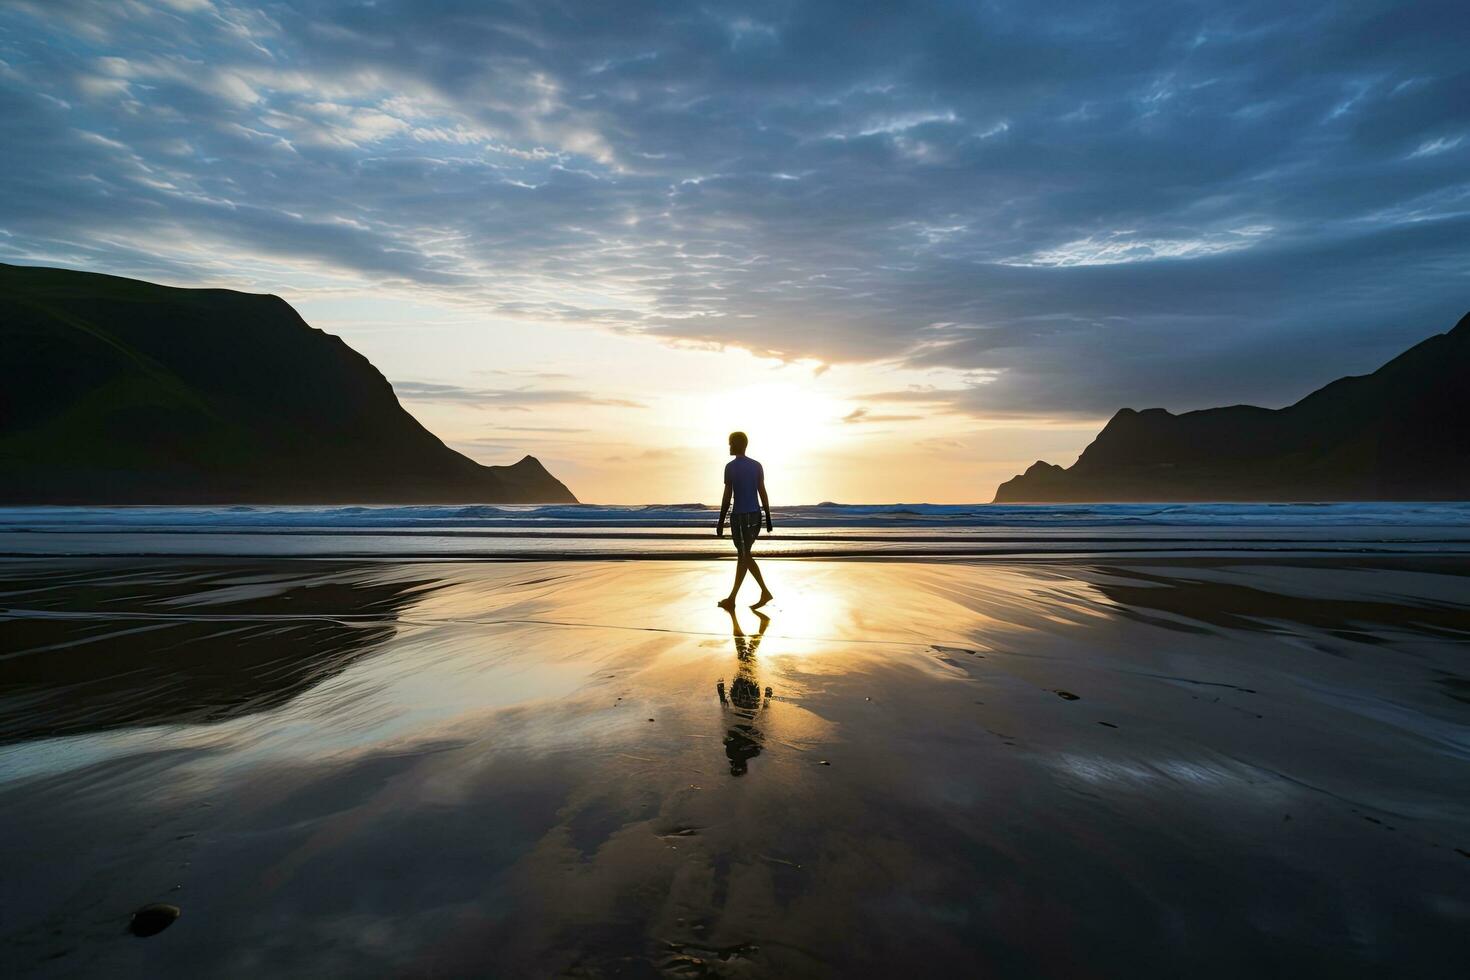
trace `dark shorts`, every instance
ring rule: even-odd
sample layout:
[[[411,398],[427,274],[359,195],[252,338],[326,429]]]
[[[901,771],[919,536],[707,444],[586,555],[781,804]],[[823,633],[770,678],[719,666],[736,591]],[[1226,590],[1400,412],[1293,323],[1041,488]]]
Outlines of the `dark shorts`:
[[[743,552],[748,552],[754,543],[761,529],[762,517],[760,512],[732,514],[730,520],[730,528],[733,541],[737,549]]]

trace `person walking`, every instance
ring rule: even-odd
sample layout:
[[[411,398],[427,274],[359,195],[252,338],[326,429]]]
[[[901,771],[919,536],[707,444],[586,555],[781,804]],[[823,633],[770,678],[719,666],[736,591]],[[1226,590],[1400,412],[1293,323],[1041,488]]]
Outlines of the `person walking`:
[[[748,571],[761,589],[760,599],[750,608],[759,609],[771,601],[773,597],[752,554],[753,545],[760,531],[762,512],[767,533],[772,531],[769,500],[761,464],[746,454],[749,441],[745,432],[731,432],[728,438],[729,454],[734,457],[727,464],[724,471],[724,488],[720,513],[716,529],[717,536],[723,536],[728,513],[732,540],[737,550],[737,564],[731,593],[717,604],[722,608],[732,611],[738,592]]]

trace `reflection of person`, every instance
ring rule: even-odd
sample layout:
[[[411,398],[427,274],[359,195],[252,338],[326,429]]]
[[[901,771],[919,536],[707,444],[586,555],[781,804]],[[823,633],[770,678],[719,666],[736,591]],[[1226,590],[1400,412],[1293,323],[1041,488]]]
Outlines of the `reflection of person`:
[[[760,754],[763,738],[754,723],[757,712],[768,705],[772,693],[769,687],[765,688],[764,699],[755,673],[755,656],[770,621],[769,617],[759,612],[760,628],[754,636],[746,636],[733,609],[728,609],[732,623],[732,632],[737,658],[736,676],[727,690],[723,677],[716,685],[721,704],[729,707],[738,718],[725,734],[724,745],[732,776],[741,776],[747,772],[749,761]]]
[[[737,565],[730,595],[717,604],[728,610],[733,609],[736,596],[748,570],[761,588],[761,597],[751,608],[761,608],[773,598],[752,555],[752,547],[760,530],[761,512],[764,508],[766,531],[772,531],[769,501],[761,464],[745,455],[749,440],[745,433],[736,431],[728,436],[730,454],[735,457],[725,466],[723,499],[716,530],[718,536],[723,536],[726,514],[730,514],[731,536],[737,550]]]

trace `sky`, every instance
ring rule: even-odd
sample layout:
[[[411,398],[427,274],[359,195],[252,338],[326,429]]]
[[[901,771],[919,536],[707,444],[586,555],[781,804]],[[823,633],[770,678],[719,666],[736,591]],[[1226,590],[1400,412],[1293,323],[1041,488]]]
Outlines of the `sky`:
[[[727,431],[746,429],[776,502],[979,502],[1037,458],[1068,465],[1117,408],[1285,405],[1335,377],[1368,371],[1417,341],[1450,328],[1470,304],[1470,4],[1455,2],[1068,3],[738,2],[707,3],[235,0],[0,0],[0,262],[66,266],[167,282],[272,292],[367,356],[394,385],[405,407],[454,448],[491,465],[535,454],[585,502],[715,502]]]

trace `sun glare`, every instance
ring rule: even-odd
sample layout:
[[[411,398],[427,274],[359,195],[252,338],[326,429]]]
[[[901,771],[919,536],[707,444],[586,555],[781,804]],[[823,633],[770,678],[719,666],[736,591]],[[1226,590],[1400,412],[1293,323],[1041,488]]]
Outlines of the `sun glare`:
[[[763,383],[713,392],[693,404],[685,426],[689,445],[705,447],[714,443],[716,450],[729,431],[743,430],[751,437],[750,454],[761,461],[771,473],[781,473],[782,499],[806,501],[806,471],[814,468],[814,459],[847,438],[842,421],[847,406],[808,387],[787,383]]]

